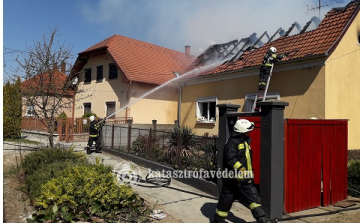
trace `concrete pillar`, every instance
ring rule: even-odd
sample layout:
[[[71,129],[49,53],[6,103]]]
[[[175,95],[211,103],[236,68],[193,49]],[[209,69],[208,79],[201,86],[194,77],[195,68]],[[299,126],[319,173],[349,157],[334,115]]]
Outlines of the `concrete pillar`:
[[[290,104],[282,101],[265,101],[263,102],[259,102],[261,109],[261,137],[260,180],[260,194],[262,206],[268,218],[273,219],[277,218],[279,219],[283,217],[284,195],[283,197],[284,191],[284,108]]]
[[[223,169],[223,154],[224,146],[229,135],[232,130],[231,129],[234,125],[236,121],[236,117],[227,117],[227,114],[234,112],[237,112],[238,110],[241,106],[240,105],[232,104],[218,104],[217,106],[219,110],[219,125],[217,149],[218,153],[218,168]],[[220,194],[222,186],[222,179],[218,177],[217,182],[218,190],[218,194]]]

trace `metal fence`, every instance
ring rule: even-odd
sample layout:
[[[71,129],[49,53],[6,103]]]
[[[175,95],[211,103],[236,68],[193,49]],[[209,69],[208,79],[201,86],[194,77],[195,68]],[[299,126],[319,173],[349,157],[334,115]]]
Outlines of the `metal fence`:
[[[192,134],[182,135],[181,132],[176,132],[153,130],[152,128],[144,129],[133,128],[130,126],[126,127],[111,125],[105,125],[102,130],[102,143],[103,147],[121,151],[130,154],[173,167],[177,169],[197,170],[201,169],[208,170],[217,170],[217,148],[216,148],[218,137],[214,136],[197,136]]]

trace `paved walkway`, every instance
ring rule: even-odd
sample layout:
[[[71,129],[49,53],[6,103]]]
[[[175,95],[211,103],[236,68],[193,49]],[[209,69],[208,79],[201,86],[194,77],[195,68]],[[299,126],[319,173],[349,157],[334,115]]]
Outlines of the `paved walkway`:
[[[134,190],[143,198],[152,204],[156,204],[155,209],[160,209],[172,216],[173,222],[195,223],[212,222],[217,202],[216,198],[209,195],[173,179],[169,187],[151,188],[138,185],[133,186]],[[342,208],[330,206],[328,207],[321,207],[299,212],[284,216],[286,218],[291,218],[292,220],[281,221],[284,222],[296,223],[305,222],[323,222],[329,219],[333,218],[342,213],[358,213],[360,209],[333,214],[329,214],[333,211],[344,210]],[[105,152],[101,153],[93,153],[87,156],[91,162],[95,162],[97,156],[103,163],[114,166],[114,171],[118,172],[129,166],[137,174],[144,178],[149,170],[145,168],[110,154]],[[235,202],[228,217],[228,222],[235,222],[239,223],[248,222],[256,222],[252,216],[250,210],[238,203]],[[85,152],[84,148],[87,144],[83,142],[77,142],[75,143],[61,143],[60,146],[67,147],[73,147],[76,152]],[[40,142],[44,145],[47,145],[46,138],[38,138],[33,135],[28,135],[28,139]],[[12,143],[5,143],[3,149],[9,149],[20,146]],[[39,147],[34,145],[22,145],[22,149],[29,148],[34,148]],[[351,208],[355,207],[360,208],[360,201],[359,198]],[[160,222],[170,222],[164,220]]]

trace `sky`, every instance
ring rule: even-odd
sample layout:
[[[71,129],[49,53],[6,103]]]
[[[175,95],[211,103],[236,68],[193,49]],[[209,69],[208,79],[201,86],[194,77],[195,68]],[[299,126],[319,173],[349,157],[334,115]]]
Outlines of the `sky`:
[[[56,40],[65,46],[71,47],[73,57],[71,63],[75,62],[78,53],[115,34],[121,35],[178,51],[183,52],[185,44],[191,46],[191,54],[197,56],[211,45],[224,43],[237,39],[247,37],[255,32],[258,37],[266,30],[271,37],[280,27],[286,31],[296,20],[302,27],[314,16],[319,16],[319,10],[312,10],[319,5],[319,0],[221,0],[101,0],[2,0],[3,4],[3,78],[6,78],[17,64],[14,60],[20,51],[25,51],[34,45],[34,41],[41,41],[44,36],[49,36],[52,30],[58,28]],[[320,19],[332,8],[345,6],[351,0],[321,0]]]

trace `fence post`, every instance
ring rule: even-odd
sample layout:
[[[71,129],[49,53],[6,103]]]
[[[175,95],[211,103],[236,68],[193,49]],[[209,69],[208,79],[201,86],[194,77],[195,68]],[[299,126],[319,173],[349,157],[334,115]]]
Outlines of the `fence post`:
[[[57,137],[59,137],[59,141],[62,141],[62,135],[63,123],[63,119],[59,119],[59,122],[57,131],[59,136]]]
[[[157,120],[152,120],[152,125],[153,133],[152,137],[154,142],[156,141],[156,134],[157,124]]]
[[[69,142],[69,126],[70,128],[69,124],[69,120],[64,121],[66,122],[65,133],[65,141],[68,142]]]
[[[133,120],[131,119],[129,119],[127,120],[128,124],[128,143],[127,147],[128,153],[130,153],[131,143],[131,136],[132,124]]]
[[[259,102],[261,109],[261,134],[260,167],[260,195],[263,208],[267,217],[271,219],[282,218],[284,207],[284,132],[284,108],[290,104],[282,101],[265,101],[263,102]]]
[[[111,149],[113,149],[114,145],[114,122],[112,125],[112,131],[111,144]]]
[[[150,128],[149,132],[148,147],[148,159],[151,160],[151,154],[152,140],[152,128]]]
[[[179,129],[177,139],[178,139],[177,142],[177,150],[176,154],[177,162],[177,166],[180,167],[181,161],[180,163],[181,149],[181,133]]]

